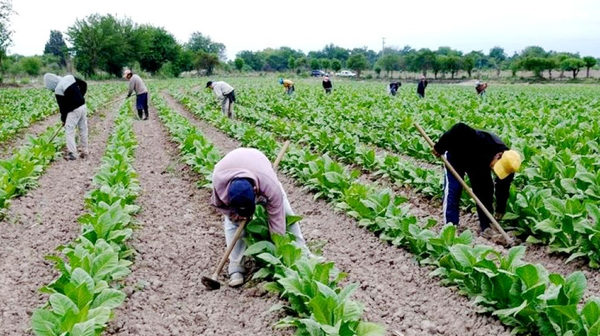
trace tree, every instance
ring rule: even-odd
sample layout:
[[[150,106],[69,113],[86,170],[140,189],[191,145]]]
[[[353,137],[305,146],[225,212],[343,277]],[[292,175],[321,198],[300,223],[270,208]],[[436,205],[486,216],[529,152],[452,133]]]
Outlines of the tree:
[[[341,70],[342,66],[341,61],[337,59],[333,59],[331,63],[331,68],[336,72]]]
[[[469,78],[471,77],[471,74],[476,62],[475,58],[471,55],[465,55],[462,60],[463,68],[467,73]]]
[[[296,59],[292,56],[291,55],[288,59],[288,68],[291,70],[295,70],[296,68]]]
[[[319,57],[323,57],[331,59],[337,59],[341,61],[341,62],[345,61],[349,58],[350,54],[349,50],[336,46],[333,44],[329,44],[324,47]]]
[[[217,54],[220,59],[222,60],[226,59],[225,50],[225,46],[224,44],[212,41],[209,36],[205,36],[199,32],[193,32],[191,36],[186,45],[187,48],[195,52],[202,51],[206,53],[210,53]]]
[[[552,79],[552,71],[557,68],[559,67],[559,62],[553,57],[549,57],[545,59],[545,68],[548,72],[549,79]]]
[[[192,71],[195,67],[194,60],[196,55],[191,50],[182,48],[178,54],[177,58],[174,63],[174,67],[177,72],[178,70],[177,77],[182,72]]]
[[[135,41],[132,40],[133,23],[129,20],[120,20],[111,15],[102,16],[97,14],[93,14],[82,20],[77,20],[74,25],[68,28],[67,35],[72,44],[75,55],[74,61],[78,70],[89,76],[95,74],[96,70],[100,69],[116,76],[120,77],[123,67],[133,60]]]
[[[548,65],[546,58],[529,56],[524,58],[520,62],[520,67],[528,71],[532,71],[536,77],[542,77],[541,72],[547,69]]]
[[[51,30],[49,39],[45,46],[44,50],[44,54],[50,54],[58,57],[60,66],[66,66],[66,61],[68,49],[61,32],[56,30]]]
[[[547,57],[547,53],[542,47],[536,46],[529,46],[524,49],[521,54],[521,57],[525,58],[526,57],[535,57],[542,58]]]
[[[241,72],[245,64],[243,59],[239,57],[237,57],[234,62],[234,63],[236,70],[240,71]]]
[[[33,56],[31,57],[25,57],[20,60],[22,70],[26,72],[28,75],[33,76],[39,76],[42,65],[42,62],[39,57]]]
[[[413,71],[421,71],[424,76],[428,75],[427,74],[427,70],[432,69],[433,63],[435,59],[435,53],[428,49],[424,48],[419,50],[411,59],[411,67]]]
[[[397,54],[388,53],[383,56],[379,58],[377,64],[381,69],[386,71],[388,78],[389,76],[393,77],[393,71],[401,70],[400,69],[400,56]]]
[[[382,70],[380,66],[378,65],[376,65],[374,69],[374,70],[376,74],[378,79],[380,76],[381,70]]]
[[[168,62],[175,62],[179,53],[181,48],[177,43],[174,37],[163,28],[159,28],[147,25],[136,28],[133,32],[133,37],[135,49],[136,60],[140,63],[141,68],[152,73],[154,73],[160,69],[162,65]]]
[[[462,62],[460,57],[456,55],[451,55],[450,57],[449,55],[445,61],[445,69],[451,73],[451,78],[454,79],[456,73],[460,70],[462,66]]]
[[[503,65],[505,62],[507,58],[507,56],[503,48],[496,46],[491,49],[490,50],[488,56],[491,61],[491,65],[496,69],[496,76],[500,78],[500,73]]]
[[[357,53],[350,56],[347,61],[347,66],[351,69],[357,72],[357,78],[360,78],[361,71],[364,70],[368,68],[368,61],[365,55],[361,53]]]
[[[211,76],[215,67],[219,64],[219,56],[214,53],[209,53],[202,51],[198,51],[195,58],[194,62],[195,66],[199,73],[202,69],[206,70],[206,75]]]
[[[329,69],[331,65],[331,64],[330,60],[326,58],[323,58],[319,60],[321,64],[321,67],[325,70]]]
[[[589,75],[590,69],[590,68],[594,67],[597,63],[597,61],[594,57],[590,56],[585,56],[587,57],[583,57],[583,61],[585,65],[586,69],[586,78],[589,78],[590,74]]]
[[[7,48],[11,45],[12,41],[12,32],[9,27],[10,21],[10,17],[14,12],[12,8],[12,4],[11,0],[0,0],[0,72],[4,71],[3,70],[2,63],[3,59],[6,55]],[[0,79],[1,82],[1,76]]]
[[[250,51],[242,51],[237,54],[237,57],[243,59],[245,64],[247,65],[255,71],[259,71],[262,70],[264,63],[264,59],[257,53]]]
[[[315,70],[319,69],[321,65],[320,64],[319,60],[315,58],[314,58],[310,60],[310,66],[311,70]]]
[[[561,69],[565,70],[566,71],[572,71],[573,77],[575,79],[581,68],[585,66],[585,62],[578,58],[572,57],[564,60],[560,63]]]

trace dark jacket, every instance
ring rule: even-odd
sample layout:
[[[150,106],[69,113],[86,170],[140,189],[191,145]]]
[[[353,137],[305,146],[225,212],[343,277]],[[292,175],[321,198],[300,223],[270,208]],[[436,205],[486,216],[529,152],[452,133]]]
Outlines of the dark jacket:
[[[322,85],[324,89],[332,88],[332,84],[331,80],[327,81],[322,81]]]
[[[424,81],[419,81],[417,88],[417,93],[422,96],[424,96],[425,92],[425,88],[427,87],[428,83],[428,81],[426,80]]]
[[[510,185],[514,177],[514,173],[501,180],[496,177],[495,187],[491,177],[490,164],[496,154],[509,149],[495,134],[488,132],[474,129],[463,123],[457,123],[451,129],[444,133],[434,147],[436,151],[441,154],[448,152],[451,157],[451,164],[459,171],[465,172],[469,175],[474,191],[478,190],[477,197],[484,199],[491,199],[495,188],[496,201],[496,210],[501,213],[505,213],[506,203],[508,198]],[[491,204],[484,203],[489,210],[492,210]]]
[[[61,120],[64,124],[68,113],[76,109],[85,104],[85,100],[84,97],[87,91],[87,83],[79,78],[74,77],[75,81],[66,88],[63,95],[57,94],[55,95],[58,103],[61,115]],[[69,76],[66,76],[61,79],[61,81],[69,80]]]

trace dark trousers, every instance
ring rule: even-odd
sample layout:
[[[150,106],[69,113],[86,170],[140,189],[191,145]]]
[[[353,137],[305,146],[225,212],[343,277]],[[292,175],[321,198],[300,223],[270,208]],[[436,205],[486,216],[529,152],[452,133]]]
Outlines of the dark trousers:
[[[139,118],[142,119],[142,118],[147,119],[148,117],[148,92],[137,95],[136,96],[136,110],[137,108]]]
[[[490,212],[492,212],[493,198],[493,192],[494,188],[492,179],[490,177],[490,171],[484,167],[480,169],[471,168],[466,170],[452,160],[450,153],[445,153],[446,157],[450,163],[464,180],[465,172],[469,177],[473,191]],[[445,223],[452,223],[458,226],[459,220],[459,208],[460,200],[463,188],[460,183],[448,169],[445,169],[444,186],[444,191],[443,208]],[[489,227],[490,221],[481,209],[477,206],[477,210],[480,226],[482,231]]]

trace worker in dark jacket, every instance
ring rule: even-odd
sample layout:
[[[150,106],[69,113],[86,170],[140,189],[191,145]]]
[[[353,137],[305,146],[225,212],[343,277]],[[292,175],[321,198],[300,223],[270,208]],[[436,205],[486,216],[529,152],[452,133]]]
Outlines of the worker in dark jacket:
[[[61,116],[61,120],[65,128],[66,142],[68,152],[64,159],[71,160],[75,160],[78,152],[75,140],[75,128],[78,128],[81,148],[80,157],[84,159],[87,155],[88,143],[87,114],[84,97],[87,90],[87,86],[86,82],[72,75],[68,75],[61,77],[51,73],[46,73],[44,76],[45,87],[54,92],[58,103]]]
[[[425,77],[426,76],[422,76],[418,84],[417,88],[417,92],[420,97],[423,98],[425,97],[425,88],[427,87],[428,83],[428,82]]]
[[[484,97],[485,95],[486,90],[488,86],[488,84],[486,83],[482,83],[479,81],[477,81],[475,85],[475,87],[476,91],[479,96]]]
[[[474,129],[463,123],[458,123],[445,133],[444,133],[434,147],[435,156],[444,155],[462,178],[466,173],[469,177],[473,191],[490,213],[494,213],[492,205],[495,191],[496,201],[496,218],[500,219],[504,214],[509,194],[509,189],[515,173],[519,168],[521,163],[520,153],[510,149],[493,133]],[[443,205],[445,219],[446,223],[458,224],[459,218],[459,202],[462,191],[462,187],[458,180],[446,168]],[[479,207],[477,210],[482,233],[489,228],[490,221]],[[497,177],[494,184],[490,171],[490,167]]]
[[[322,85],[324,89],[327,94],[331,93],[332,89],[332,83],[329,77],[328,76],[324,76],[322,81]]]
[[[398,93],[397,92],[401,86],[401,82],[399,81],[395,82],[391,82],[389,85],[389,93],[393,96],[394,96]]]

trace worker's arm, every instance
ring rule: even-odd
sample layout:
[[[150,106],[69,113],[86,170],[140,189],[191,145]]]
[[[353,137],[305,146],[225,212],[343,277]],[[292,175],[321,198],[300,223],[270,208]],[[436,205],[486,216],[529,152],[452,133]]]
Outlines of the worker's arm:
[[[268,214],[269,228],[270,233],[285,234],[286,230],[286,218],[283,203],[283,194],[281,189],[279,186],[273,185],[268,188],[264,194],[267,199],[266,209]]]
[[[127,97],[131,96],[133,91],[134,91],[135,87],[135,81],[132,77],[129,82],[128,90],[128,94]]]
[[[503,214],[506,212],[506,208],[507,202],[509,195],[510,186],[514,178],[514,173],[509,175],[504,179],[500,180],[499,178],[496,178],[495,185],[496,210],[497,214]]]
[[[441,155],[448,151],[452,146],[458,142],[462,142],[461,140],[469,137],[473,137],[476,135],[476,131],[474,129],[463,123],[457,123],[449,130],[442,135],[438,141],[434,146],[434,149],[437,154]]]
[[[76,77],[75,76],[76,83],[78,86],[82,96],[86,96],[85,95],[87,92],[87,83],[84,81]]]

